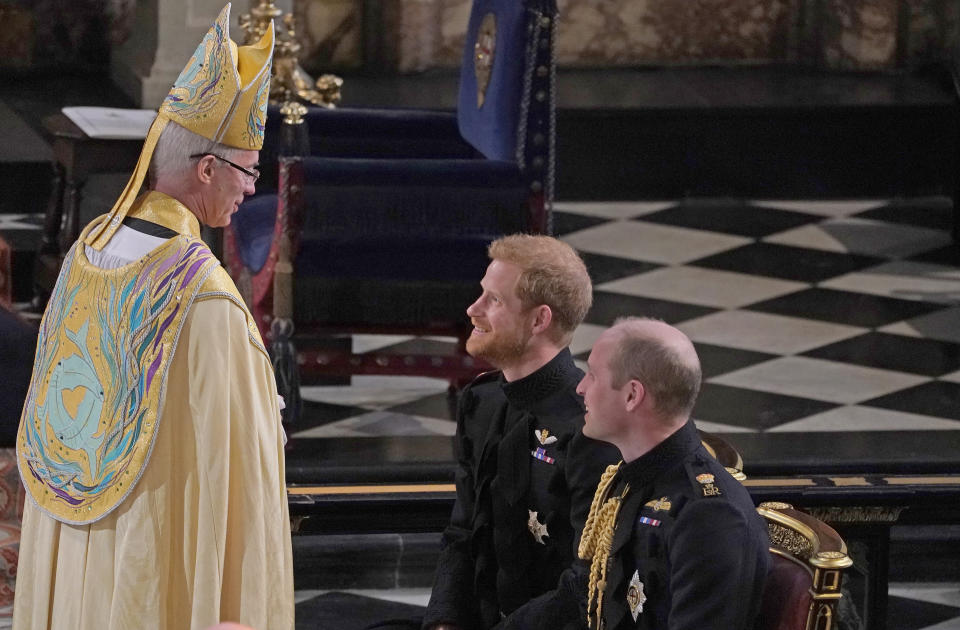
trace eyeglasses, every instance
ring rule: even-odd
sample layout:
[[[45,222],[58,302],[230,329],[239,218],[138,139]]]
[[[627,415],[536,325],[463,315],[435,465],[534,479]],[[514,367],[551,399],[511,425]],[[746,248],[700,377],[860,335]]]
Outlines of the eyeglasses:
[[[227,164],[251,178],[254,183],[260,178],[260,173],[257,169],[250,170],[220,156],[214,153],[199,153],[188,156],[192,159],[201,158],[208,156],[211,156]]]

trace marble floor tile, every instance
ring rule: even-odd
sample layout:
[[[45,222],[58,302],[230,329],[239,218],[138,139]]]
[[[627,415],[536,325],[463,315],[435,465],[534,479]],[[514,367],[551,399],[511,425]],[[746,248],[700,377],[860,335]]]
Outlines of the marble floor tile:
[[[586,323],[579,325],[574,332],[573,338],[569,346],[571,353],[577,355],[584,353],[588,354],[596,340],[608,327]]]
[[[960,583],[942,582],[944,583],[933,582],[929,583],[889,583],[888,594],[920,601],[960,607]]]
[[[741,349],[781,354],[794,354],[864,333],[865,329],[853,326],[829,323],[800,318],[739,310],[720,312],[680,323],[676,326],[694,341]]]
[[[399,437],[412,436],[429,436],[434,435],[453,436],[457,425],[452,421],[385,411],[372,411],[360,415],[309,429],[293,433],[292,437],[297,438],[379,437],[395,436]]]
[[[804,282],[817,282],[879,264],[884,260],[880,258],[841,253],[762,242],[758,242],[690,262],[695,266],[768,276]]]
[[[878,329],[877,331],[913,337],[921,337],[956,343],[960,343],[960,307],[952,307],[891,324]]]
[[[719,346],[701,342],[695,342],[695,347],[700,360],[703,380],[776,358],[778,355]]]
[[[930,197],[899,199],[893,200],[881,207],[858,213],[855,217],[894,223],[899,223],[947,231],[951,230],[953,226],[953,203],[949,197]]]
[[[872,332],[845,340],[806,352],[805,356],[845,363],[936,377],[960,369],[960,344],[935,340],[877,332]]]
[[[819,215],[825,217],[841,217],[855,214],[886,205],[887,200],[753,200],[750,204],[759,207],[793,211]]]
[[[940,380],[957,383],[960,383],[960,369],[956,372],[955,372],[941,376],[939,379]]]
[[[572,213],[609,219],[627,219],[641,216],[675,206],[678,202],[672,201],[652,201],[648,202],[634,201],[617,202],[613,201],[590,201],[586,202],[554,202],[553,207],[554,211]]]
[[[674,266],[620,279],[599,285],[598,289],[632,295],[663,299],[720,308],[735,308],[801,290],[809,286],[804,283],[782,280],[753,275],[687,266]]]
[[[798,397],[733,387],[708,382],[703,385],[692,415],[697,420],[763,431],[790,421],[823,412],[836,406],[831,403]]]
[[[867,406],[921,414],[938,417],[960,420],[960,383],[938,380],[921,384],[917,386],[902,390],[874,399],[861,403]]]
[[[377,376],[355,375],[351,378],[351,384],[342,386],[301,386],[301,395],[307,400],[338,405],[348,405],[373,410],[381,409],[421,399],[427,396],[446,392],[448,385],[446,380],[423,377],[407,376]]]
[[[910,374],[803,357],[783,357],[709,379],[711,383],[801,397],[843,404],[855,403],[926,382],[928,378]]]
[[[914,300],[907,300],[869,294],[823,288],[818,287],[796,292],[750,305],[749,310],[800,317],[867,327],[877,327],[901,320],[926,314],[943,308],[936,304]]]
[[[452,400],[446,391],[441,393],[437,393],[412,401],[403,403],[389,407],[386,411],[414,416],[426,417],[444,420],[453,420],[454,416],[451,408]]]
[[[954,267],[909,261],[895,261],[841,276],[823,282],[820,286],[905,299],[950,304],[960,303],[960,270]]]
[[[960,630],[960,607],[922,601],[890,594],[888,601],[887,628],[901,630]]]
[[[765,237],[763,241],[767,242],[839,252],[888,257],[905,257],[948,244],[951,240],[950,235],[943,231],[854,218],[842,218],[825,221],[816,225],[808,225]]]
[[[292,433],[294,434],[341,420],[366,413],[370,410],[364,408],[350,405],[341,405],[318,401],[314,401],[304,398],[302,402],[302,408],[301,415],[297,423],[292,429]]]
[[[960,421],[938,418],[916,414],[854,405],[836,408],[793,421],[768,429],[771,432],[803,432],[880,431],[930,431],[939,430],[956,431],[960,430]]]
[[[558,237],[573,232],[579,231],[590,227],[608,222],[606,219],[586,215],[554,211],[552,217],[553,223],[552,227],[553,229],[552,234]]]
[[[384,335],[358,334],[352,336],[352,352],[360,354],[376,350],[414,339],[414,337],[409,335]]]
[[[589,323],[606,327],[610,326],[618,317],[632,316],[655,317],[671,324],[703,316],[716,310],[715,309],[665,300],[626,295],[618,293],[594,290],[593,304],[585,320]]]
[[[422,588],[365,589],[339,589],[335,592],[346,593],[389,601],[426,607],[429,600],[432,588]],[[295,599],[297,603],[333,591],[327,590],[300,590],[295,592]]]
[[[45,213],[29,213],[27,214],[0,214],[0,232],[4,233],[9,231],[18,230],[38,231],[43,229]]]
[[[617,279],[650,271],[662,267],[658,264],[585,252],[580,252],[581,257],[585,264],[595,288],[599,284]]]
[[[738,235],[753,238],[757,238],[818,221],[820,217],[805,213],[800,213],[787,210],[746,205],[742,200],[729,199],[707,200],[686,200],[677,206],[644,216],[642,221]]]
[[[960,267],[960,247],[952,243],[943,247],[927,251],[909,258],[919,262],[927,262],[937,264],[948,265],[956,267]]]
[[[596,226],[564,236],[562,240],[579,250],[650,262],[666,264],[678,264],[734,248],[749,242],[747,238],[699,230],[660,225],[638,221],[618,221]]]
[[[732,425],[725,424],[694,418],[694,421],[697,428],[703,431],[720,434],[723,433],[738,433],[757,432],[754,428]]]

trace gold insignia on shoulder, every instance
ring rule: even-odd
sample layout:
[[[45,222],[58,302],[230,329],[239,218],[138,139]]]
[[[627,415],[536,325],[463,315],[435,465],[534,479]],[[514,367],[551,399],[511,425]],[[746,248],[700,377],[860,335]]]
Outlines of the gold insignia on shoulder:
[[[649,507],[654,511],[668,511],[673,507],[668,497],[665,496],[658,499],[649,501],[644,506]]]
[[[533,431],[535,435],[540,444],[546,446],[557,442],[557,438],[555,436],[551,436],[548,429],[537,429]]]
[[[647,598],[644,592],[644,586],[639,577],[638,571],[635,571],[631,579],[626,595],[628,606],[634,622],[637,621],[639,614],[643,612],[643,606]]]
[[[719,496],[723,493],[714,484],[715,479],[713,474],[703,473],[696,476],[696,480],[702,485],[703,495],[706,496]]]
[[[537,543],[545,545],[546,544],[543,540],[544,537],[549,537],[546,523],[540,523],[538,519],[538,511],[528,510],[529,516],[527,525],[530,532],[533,536]]]

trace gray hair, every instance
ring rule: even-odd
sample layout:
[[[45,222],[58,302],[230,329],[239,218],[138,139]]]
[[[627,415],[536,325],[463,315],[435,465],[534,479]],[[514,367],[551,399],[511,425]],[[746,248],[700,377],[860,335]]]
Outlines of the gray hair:
[[[700,389],[702,377],[701,367],[691,343],[692,358],[684,356],[676,347],[650,336],[630,324],[635,323],[661,321],[656,319],[630,317],[617,319],[614,325],[620,338],[610,359],[609,367],[614,387],[618,389],[632,379],[640,381],[653,398],[654,409],[661,418],[666,420],[689,415],[695,404]]]
[[[173,121],[169,121],[160,136],[153,154],[150,166],[151,181],[155,182],[159,178],[166,178],[178,176],[192,167],[192,161],[189,156],[202,153],[214,153],[228,160],[236,161],[240,156],[242,150],[215,142],[191,131]]]

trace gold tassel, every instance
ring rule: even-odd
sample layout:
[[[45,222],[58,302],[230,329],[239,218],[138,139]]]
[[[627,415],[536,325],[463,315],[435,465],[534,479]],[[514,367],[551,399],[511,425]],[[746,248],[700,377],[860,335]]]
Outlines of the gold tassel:
[[[607,585],[606,580],[609,556],[614,536],[617,516],[623,499],[629,491],[629,483],[625,486],[620,496],[607,499],[607,495],[622,462],[608,467],[602,476],[591,505],[590,511],[578,548],[578,556],[583,560],[591,559],[588,589],[587,622],[590,628],[594,628],[594,618],[598,629],[601,625],[603,598]],[[596,600],[595,614],[591,614],[594,608],[594,600]]]

